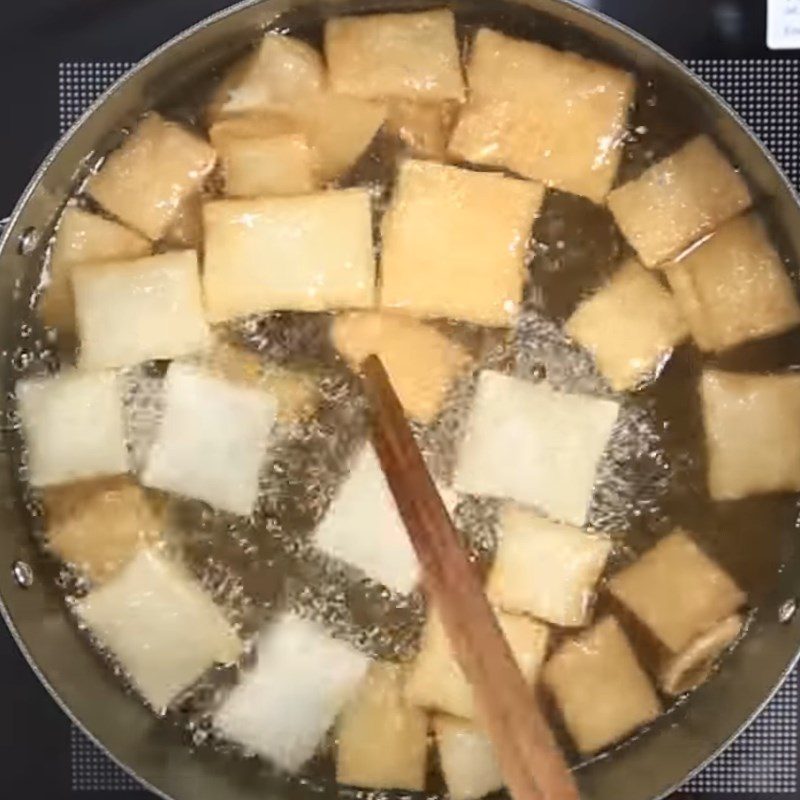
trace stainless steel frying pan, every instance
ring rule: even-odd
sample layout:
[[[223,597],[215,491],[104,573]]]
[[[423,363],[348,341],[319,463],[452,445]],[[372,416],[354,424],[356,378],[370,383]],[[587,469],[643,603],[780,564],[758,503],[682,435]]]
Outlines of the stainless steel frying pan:
[[[180,800],[245,800],[303,797],[310,790],[272,774],[262,765],[231,761],[209,750],[193,751],[184,733],[155,719],[138,700],[122,691],[113,675],[84,641],[64,611],[62,598],[53,582],[54,568],[32,539],[10,453],[13,437],[6,431],[0,474],[0,590],[5,618],[30,663],[58,703],[116,759],[155,791]],[[45,246],[59,210],[97,155],[115,145],[118,130],[148,108],[159,105],[253,40],[265,25],[279,25],[289,18],[308,20],[350,11],[416,7],[417,0],[265,0],[240,4],[188,30],[151,55],[95,104],[49,155],[21,199],[0,242],[0,342],[4,401],[7,405],[24,343],[25,323],[32,318],[30,304]],[[579,779],[584,797],[600,800],[641,800],[663,796],[715,755],[768,700],[797,658],[800,641],[800,620],[795,614],[795,598],[800,596],[800,549],[787,551],[785,566],[761,604],[745,639],[711,680],[647,732],[608,755],[579,768]],[[518,0],[517,4],[490,0],[450,0],[456,10],[491,21],[494,17],[522,21],[527,29],[563,45],[587,40],[609,59],[655,77],[683,101],[743,169],[789,260],[800,264],[800,209],[791,189],[773,161],[728,107],[673,59],[636,34],[591,11],[557,0]]]

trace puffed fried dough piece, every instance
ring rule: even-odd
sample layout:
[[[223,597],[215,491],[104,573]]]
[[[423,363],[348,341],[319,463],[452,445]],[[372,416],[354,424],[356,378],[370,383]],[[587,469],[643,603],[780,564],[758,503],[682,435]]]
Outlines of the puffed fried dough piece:
[[[198,189],[216,164],[216,153],[209,143],[174,122],[166,120],[155,112],[149,112],[116,151],[109,154],[97,174],[88,180],[87,191],[104,209],[153,240],[158,240],[166,233],[178,213],[183,200]]]
[[[245,138],[231,139],[220,151],[220,160],[222,164],[226,195],[233,197],[248,197],[301,194],[313,191],[315,187],[313,154],[304,136],[297,134],[286,134],[269,138]]]
[[[116,574],[133,556],[139,548],[153,543],[159,538],[162,528],[161,513],[137,483],[127,477],[80,482],[46,489],[43,495],[46,518],[46,532],[48,547],[66,562],[76,565],[93,583],[101,583]]]
[[[19,412],[26,444],[28,479],[33,486],[44,487],[80,480],[122,474],[128,472],[128,456],[126,447],[121,394],[117,375],[109,371],[85,372],[74,370],[63,370],[55,376],[20,379],[15,386]]]
[[[304,136],[313,152],[316,178],[320,181],[331,181],[349,170],[369,146],[386,119],[386,104],[327,92],[305,99],[303,103],[292,107],[233,116],[216,122],[210,129],[210,138],[219,149],[231,137],[268,138],[281,135],[294,134]]]
[[[136,258],[149,254],[151,247],[151,242],[139,234],[119,224],[75,206],[68,206],[61,215],[55,237],[49,265],[49,280],[40,307],[42,317],[46,325],[57,328],[61,333],[71,334],[75,329],[74,302],[71,279],[73,265]]]
[[[477,34],[467,70],[470,96],[459,117],[448,149],[458,159],[507,168],[552,187],[584,196],[595,202],[601,202],[611,188],[618,168],[628,111],[634,93],[634,80],[631,74],[597,61],[587,59],[574,53],[555,50],[542,44],[512,38],[483,27]]]
[[[596,585],[612,547],[611,540],[606,537],[587,534],[579,529],[549,521],[514,505],[507,505],[500,515],[500,540],[495,560],[488,579],[487,594],[492,603],[509,612],[524,613],[560,626],[580,626],[588,622]]]
[[[240,113],[285,107],[304,102],[308,98],[324,91],[327,83],[326,71],[321,54],[310,45],[290,36],[269,32],[263,38],[256,52],[236,63],[222,80],[211,102],[209,112],[212,118]]]
[[[316,97],[313,101],[297,107],[294,112],[297,124],[315,151],[317,172],[320,180],[329,181],[339,177],[354,165],[370,145],[386,119],[386,104],[343,95],[327,93]]]
[[[410,160],[401,165],[393,203],[383,222],[383,248],[381,304],[385,309],[394,309],[420,317],[443,317],[490,326],[510,326],[515,321],[522,298],[525,277],[524,260],[527,241],[544,196],[544,188],[536,183],[427,162]]]
[[[438,714],[433,722],[439,756],[439,761],[451,800],[476,800],[503,787],[504,780],[490,738],[476,725],[468,721]]]
[[[401,789],[409,791],[421,791],[425,788],[428,720],[426,713],[406,702],[404,691],[407,667],[387,662],[379,662],[372,665],[357,694],[344,709],[337,724],[336,777],[338,783],[373,789]]]
[[[713,627],[697,637],[681,652],[670,656],[662,666],[659,675],[659,686],[668,695],[677,696],[695,688],[708,679],[718,658],[737,640],[744,626],[744,621],[740,615],[735,614],[719,622]]]
[[[452,126],[456,108],[455,103],[425,103],[396,98],[388,100],[386,126],[387,130],[403,142],[411,153],[417,156],[430,158],[440,161],[446,161],[448,139]]]
[[[412,703],[422,707],[439,711],[466,719],[475,719],[476,711],[472,688],[465,677],[452,650],[448,637],[438,613],[434,610],[429,612],[425,627],[420,651],[413,665],[407,686],[407,696]],[[532,686],[536,680],[545,656],[549,635],[548,626],[523,616],[508,614],[502,611],[497,613],[497,619],[525,680]]]
[[[82,369],[99,369],[132,366],[148,360],[176,358],[201,350],[209,343],[209,328],[205,319],[196,251],[191,250],[163,253],[135,260],[76,266],[73,270],[73,281],[80,346],[79,365]]]
[[[621,391],[635,388],[642,379],[651,374],[676,345],[688,335],[687,324],[675,300],[654,275],[645,270],[634,258],[623,264],[599,291],[580,305],[566,323],[565,330],[574,339],[592,353],[600,371],[614,390]]]
[[[207,315],[211,321],[218,322],[249,314],[275,310],[297,310],[314,311],[342,308],[362,308],[372,305],[375,291],[375,260],[373,250],[370,198],[367,189],[355,188],[293,197],[214,201],[203,206],[206,235],[204,285]]]
[[[747,341],[776,335],[800,324],[800,307],[793,284],[760,219],[752,214],[735,218],[721,226],[711,237],[665,268],[665,273],[677,301],[688,321],[693,336],[700,348],[706,351],[720,351]]]
[[[545,683],[553,695],[571,737],[580,752],[584,754],[591,754],[609,745],[656,718],[661,712],[659,700],[647,676],[640,665],[628,640],[616,619],[607,617],[587,631],[562,645],[546,664],[543,673]]]
[[[379,355],[389,375],[392,384],[406,412],[413,418],[424,423],[431,423],[441,408],[448,390],[459,373],[463,371],[472,360],[464,348],[431,326],[410,317],[372,312],[352,312],[336,318],[331,329],[331,338],[335,347],[355,371],[370,352]]]
[[[708,488],[714,500],[733,500],[752,495],[800,490],[800,374],[762,375],[705,370],[701,382],[701,392],[708,461]]]
[[[638,178],[612,191],[608,197],[608,205],[619,227],[646,267],[654,267],[676,256],[693,243],[751,205],[752,199],[744,180],[707,136],[701,135],[691,140],[673,154],[651,166]]]
[[[232,663],[240,656],[242,644],[233,628],[196,579],[181,566],[153,549],[143,549],[112,579],[80,600],[75,607],[78,617],[116,658],[149,704],[159,713],[164,712],[171,701],[215,663]]]
[[[680,652],[698,635],[704,632],[721,619],[731,614],[744,604],[746,596],[729,575],[703,552],[687,533],[679,530],[661,540],[638,560],[609,579],[608,588],[612,595],[627,608],[672,652]]]
[[[289,114],[288,110],[282,110],[275,111],[266,111],[237,114],[216,121],[209,127],[209,137],[211,142],[216,149],[221,151],[229,147],[232,143],[241,139],[269,139],[286,135],[299,134],[298,124]]]
[[[392,97],[430,101],[463,100],[465,93],[453,12],[445,9],[414,13],[378,14],[369,16],[341,17],[329,20],[325,27],[325,52],[329,68],[331,85],[334,91],[369,99]]]

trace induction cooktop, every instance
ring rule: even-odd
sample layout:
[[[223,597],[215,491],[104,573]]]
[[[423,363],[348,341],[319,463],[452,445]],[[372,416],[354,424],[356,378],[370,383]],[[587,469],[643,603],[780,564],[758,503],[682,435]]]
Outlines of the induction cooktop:
[[[0,219],[6,217],[38,164],[58,138],[94,98],[149,51],[179,31],[227,5],[223,0],[27,0],[0,5],[0,72],[5,111],[0,129]],[[800,188],[800,0],[584,0],[584,4],[602,11],[644,34],[684,61],[728,100],[772,151],[792,181]],[[33,800],[77,800],[81,798],[127,800],[152,797],[73,726],[34,677],[4,626],[0,626],[0,797]],[[683,796],[753,800],[777,800],[800,797],[798,742],[798,675],[794,673],[757,720],[738,741],[688,784]]]

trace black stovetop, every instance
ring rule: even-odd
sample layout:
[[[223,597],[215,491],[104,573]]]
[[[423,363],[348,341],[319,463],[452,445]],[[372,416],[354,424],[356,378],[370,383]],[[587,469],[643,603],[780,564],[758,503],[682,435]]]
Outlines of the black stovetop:
[[[59,131],[59,64],[63,62],[133,62],[183,28],[230,4],[222,0],[17,0],[0,6],[0,74],[5,111],[0,127],[0,219],[8,214],[35,168],[54,143]],[[0,768],[0,798],[75,800],[84,793],[71,789],[69,721],[41,687],[18,652],[6,628],[0,623]],[[745,59],[800,57],[800,51],[769,51],[766,46],[766,0],[585,0],[585,4],[598,8],[644,34],[684,60],[728,58]],[[91,789],[92,799],[152,797],[140,791],[108,791]],[[771,795],[738,794],[742,797],[766,798]]]

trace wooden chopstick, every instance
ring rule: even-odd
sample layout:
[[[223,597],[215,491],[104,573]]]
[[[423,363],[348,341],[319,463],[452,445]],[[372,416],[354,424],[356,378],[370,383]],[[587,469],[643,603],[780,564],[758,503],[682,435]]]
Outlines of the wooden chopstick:
[[[475,694],[477,708],[492,740],[507,785],[515,800],[578,800],[579,794],[571,773],[532,691],[525,682],[485,595],[480,580],[468,558],[415,442],[402,408],[380,359],[372,354],[361,364],[365,388],[372,410],[373,441],[388,482],[421,564],[426,588],[438,609],[459,663]]]

